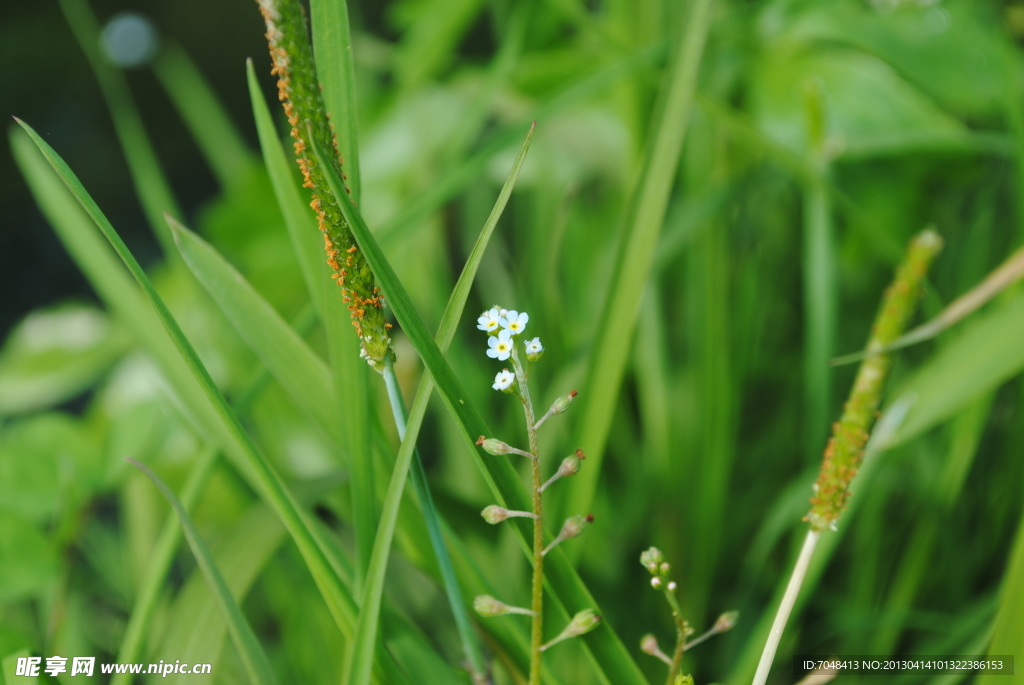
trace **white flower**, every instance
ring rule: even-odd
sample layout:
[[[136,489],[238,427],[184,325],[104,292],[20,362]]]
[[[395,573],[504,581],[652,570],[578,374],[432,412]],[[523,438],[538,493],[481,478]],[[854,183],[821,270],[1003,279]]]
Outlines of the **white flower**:
[[[506,391],[510,388],[515,380],[514,374],[507,369],[504,369],[496,375],[495,380],[492,386],[494,390]]]
[[[544,349],[538,336],[535,338],[525,343],[525,351],[527,355],[537,355],[544,351]]]
[[[492,336],[488,338],[488,346],[487,355],[492,358],[497,358],[500,362],[509,358],[514,343],[511,339],[511,333],[507,330],[503,330],[496,336]]]
[[[511,335],[518,335],[524,332],[530,316],[525,312],[520,313],[514,310],[509,310],[499,320],[499,324],[506,330],[510,331]]]
[[[478,324],[477,328],[486,332],[491,333],[497,332],[500,326],[499,322],[500,316],[500,311],[496,308],[492,308],[489,310],[484,312],[478,319]]]

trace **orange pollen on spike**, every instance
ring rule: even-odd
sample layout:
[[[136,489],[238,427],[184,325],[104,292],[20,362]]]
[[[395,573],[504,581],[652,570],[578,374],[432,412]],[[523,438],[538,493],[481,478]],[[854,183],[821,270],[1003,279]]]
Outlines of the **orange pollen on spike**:
[[[394,327],[393,326],[391,323],[390,323],[385,323],[385,329],[388,330]]]
[[[355,246],[353,246],[346,250],[346,252],[351,253],[352,253],[356,252],[358,248]]]

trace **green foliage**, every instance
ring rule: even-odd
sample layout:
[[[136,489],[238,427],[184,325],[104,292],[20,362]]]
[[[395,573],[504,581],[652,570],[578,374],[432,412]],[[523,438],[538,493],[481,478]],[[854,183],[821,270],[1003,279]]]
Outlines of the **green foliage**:
[[[594,607],[604,620],[593,631],[544,653],[544,684],[662,682],[665,667],[636,648],[643,634],[670,635],[675,626],[635,558],[653,544],[672,560],[681,614],[702,634],[724,609],[741,611],[736,629],[685,651],[681,669],[697,682],[749,683],[797,548],[826,434],[852,384],[854,367],[826,367],[828,357],[860,349],[909,237],[932,224],[947,244],[922,287],[920,324],[983,280],[1024,238],[1024,91],[1020,9],[973,2],[731,0],[484,3],[478,1],[308,2],[316,66],[355,204],[339,191],[343,211],[386,297],[396,353],[390,398],[411,398],[404,440],[382,382],[362,359],[276,104],[266,53],[257,53],[233,91],[213,85],[209,54],[168,27],[152,70],[124,75],[98,49],[101,24],[82,0],[59,4],[98,79],[120,149],[105,159],[82,157],[63,123],[32,114],[32,130],[12,127],[11,150],[34,200],[97,297],[50,303],[7,331],[0,350],[0,659],[9,678],[19,655],[96,654],[99,662],[189,660],[214,664],[211,676],[176,676],[181,682],[244,683],[258,640],[266,681],[336,684],[354,670],[360,683],[471,682],[464,661],[474,641],[496,685],[524,682],[530,654],[527,621],[466,619],[466,599],[481,594],[526,607],[530,522],[520,517],[492,528],[478,514],[488,503],[529,510],[519,463],[485,453],[473,444],[481,433],[522,445],[521,415],[490,388],[491,372],[474,325],[477,311],[498,302],[530,312],[530,330],[544,339],[546,373],[530,381],[538,408],[578,389],[573,406],[544,424],[540,448],[546,454],[587,453],[571,487],[546,490],[548,511],[595,516],[585,536],[546,555],[545,639],[553,639],[579,611]],[[1013,653],[1022,644],[1024,299],[1017,285],[928,341],[896,351],[878,422],[837,532],[824,531],[768,682],[788,683],[783,664],[795,653]],[[180,501],[209,549],[198,566],[162,496],[123,458],[144,462]],[[145,261],[118,201],[141,208],[164,253]],[[163,88],[187,138],[153,127],[144,87]],[[102,198],[92,182],[120,158],[131,179],[117,198]],[[170,173],[168,149],[187,147],[215,187],[201,168],[186,180]],[[236,23],[259,46],[258,7],[240,3]],[[45,93],[63,113],[82,93]],[[529,161],[516,153],[535,119]],[[253,632],[238,643],[225,638],[247,623]],[[217,602],[236,603],[226,620]]]

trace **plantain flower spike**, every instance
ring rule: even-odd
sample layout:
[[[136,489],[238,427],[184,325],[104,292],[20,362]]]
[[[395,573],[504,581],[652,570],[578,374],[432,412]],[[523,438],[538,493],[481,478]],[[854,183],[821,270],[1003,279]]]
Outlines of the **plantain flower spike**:
[[[339,202],[330,189],[322,162],[330,164],[339,178],[345,179],[335,134],[327,114],[317,75],[302,6],[299,0],[257,0],[264,19],[272,64],[271,73],[278,77],[278,93],[291,129],[297,161],[303,176],[303,186],[311,191],[311,205],[324,239],[327,262],[334,272],[332,276],[339,284],[361,344],[361,357],[378,372],[383,372],[386,362],[395,360],[383,308],[384,300],[368,264],[360,252],[350,227],[342,213]],[[311,133],[318,149],[331,152],[329,160],[318,160],[312,151],[314,147],[308,137]]]

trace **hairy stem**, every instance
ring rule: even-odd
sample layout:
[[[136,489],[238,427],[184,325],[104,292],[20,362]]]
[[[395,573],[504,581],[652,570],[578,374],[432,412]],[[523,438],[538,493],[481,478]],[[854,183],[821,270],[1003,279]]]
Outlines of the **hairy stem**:
[[[542,486],[535,416],[527,382],[527,375],[519,358],[518,345],[513,345],[512,358],[519,391],[519,396],[523,404],[529,439],[530,454],[534,457],[531,462],[532,480],[532,495],[534,520],[532,597],[531,609],[533,613],[531,636],[529,685],[540,685],[543,621],[543,564],[544,556],[543,533],[543,515],[541,489]]]
[[[686,639],[691,632],[683,618],[682,614],[678,601],[673,592],[666,588],[664,593],[671,608],[677,631],[677,638],[671,661],[666,685],[672,685],[681,667],[681,662],[686,646]]]

